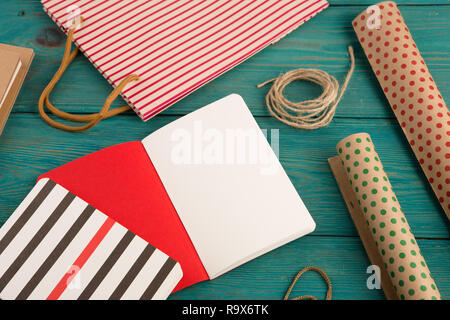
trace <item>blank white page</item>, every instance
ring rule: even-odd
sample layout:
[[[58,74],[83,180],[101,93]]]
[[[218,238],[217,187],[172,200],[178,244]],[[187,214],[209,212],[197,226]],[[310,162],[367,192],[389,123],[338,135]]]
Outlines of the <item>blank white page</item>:
[[[177,120],[155,132],[142,141],[161,179],[174,206],[210,278],[212,279],[252,259],[314,230],[315,224],[298,194],[242,98],[237,95],[230,95]]]

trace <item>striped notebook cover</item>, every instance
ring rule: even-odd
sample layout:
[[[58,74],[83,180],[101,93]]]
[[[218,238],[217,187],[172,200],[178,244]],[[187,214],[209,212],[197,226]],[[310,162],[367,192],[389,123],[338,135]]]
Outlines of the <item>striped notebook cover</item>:
[[[232,68],[272,43],[277,41],[328,6],[327,0],[197,0],[42,0],[46,12],[65,32],[72,26],[73,20],[79,16],[83,16],[83,23],[74,36],[75,43],[86,56],[110,83],[115,86],[128,75],[137,74],[140,78],[139,82],[130,84],[122,91],[122,96],[144,121],[146,121],[203,85]]]
[[[69,300],[106,299],[116,300],[121,299],[131,300],[166,299],[181,279],[182,272],[179,264],[165,254],[51,180],[42,178],[0,230],[0,298],[9,300],[16,299],[50,300],[61,299]]]

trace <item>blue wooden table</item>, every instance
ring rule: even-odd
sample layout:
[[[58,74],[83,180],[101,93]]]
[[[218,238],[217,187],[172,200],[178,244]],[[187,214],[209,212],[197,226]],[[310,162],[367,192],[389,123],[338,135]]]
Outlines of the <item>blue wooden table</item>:
[[[0,225],[4,223],[35,183],[38,175],[84,155],[115,144],[141,139],[162,126],[200,107],[232,93],[238,93],[244,98],[262,129],[280,129],[280,160],[316,222],[318,227],[314,233],[284,246],[246,264],[214,280],[198,284],[172,295],[172,299],[281,299],[292,279],[299,269],[311,265],[319,267],[327,272],[333,284],[334,299],[384,299],[382,290],[369,290],[366,285],[367,275],[366,270],[370,264],[326,160],[336,154],[335,145],[341,139],[356,132],[368,132],[372,137],[416,238],[443,297],[450,298],[450,241],[449,224],[406,141],[356,39],[350,21],[369,5],[373,4],[372,0],[332,0],[329,8],[283,39],[199,90],[145,124],[132,112],[107,120],[88,132],[79,134],[62,132],[46,125],[37,114],[37,102],[41,92],[59,65],[62,56],[65,37],[43,11],[39,0],[1,0],[0,5],[0,42],[34,48],[36,57],[0,141]],[[284,125],[270,117],[265,107],[264,98],[267,88],[257,89],[255,85],[291,69],[302,67],[320,68],[334,75],[342,82],[348,67],[347,45],[354,45],[357,65],[353,78],[333,121],[328,127],[312,131],[300,131]],[[400,9],[433,76],[445,100],[450,99],[450,2],[446,0],[399,0]],[[79,57],[70,68],[53,95],[53,102],[67,111],[80,114],[98,111],[111,89],[107,82],[84,57]],[[325,295],[325,286],[318,276],[311,274],[304,277],[298,284],[292,295],[309,294],[320,296]],[[321,89],[306,83],[293,83],[287,90],[288,97],[294,100],[316,97]],[[117,101],[114,106],[121,106],[124,101]]]

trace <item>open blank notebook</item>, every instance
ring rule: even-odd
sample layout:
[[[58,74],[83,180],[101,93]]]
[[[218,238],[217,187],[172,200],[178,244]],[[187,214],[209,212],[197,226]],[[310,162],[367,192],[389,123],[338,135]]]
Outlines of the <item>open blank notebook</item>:
[[[214,278],[252,259],[313,231],[316,225],[264,135],[241,97],[237,95],[230,95],[181,118],[152,133],[142,141],[130,142],[110,147],[86,156],[44,174],[38,182],[49,179],[85,201],[134,234],[160,250],[180,264],[183,275],[175,290],[180,289],[198,282]],[[151,281],[153,273],[149,273],[141,279]],[[138,257],[137,253],[130,256],[129,265]],[[34,217],[42,223],[46,219]]]
[[[214,278],[258,256],[314,230],[315,225],[306,208],[259,127],[241,97],[237,95],[231,95],[192,113],[166,126],[150,135],[142,142],[190,238],[209,277]]]
[[[115,86],[128,75],[137,74],[140,78],[139,82],[128,85],[122,92],[122,96],[144,121],[149,119],[203,85],[232,68],[272,43],[277,41],[328,6],[325,0],[165,0],[42,0],[45,10],[54,21],[66,32],[72,25],[73,20],[80,16],[84,19],[81,27],[75,32],[74,41],[79,48],[110,83]]]

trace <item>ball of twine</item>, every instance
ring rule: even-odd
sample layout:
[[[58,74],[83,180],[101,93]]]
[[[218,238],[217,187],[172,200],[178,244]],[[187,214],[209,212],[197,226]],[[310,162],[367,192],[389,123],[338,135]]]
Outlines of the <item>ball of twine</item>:
[[[351,62],[350,68],[340,91],[339,84],[335,77],[331,76],[327,72],[317,69],[298,69],[290,71],[277,78],[272,79],[258,85],[258,88],[262,87],[269,83],[274,82],[266,97],[266,104],[271,115],[284,123],[296,128],[311,130],[327,126],[331,121],[335,114],[336,108],[346,89],[353,72],[355,63],[353,48],[349,45],[348,50]],[[283,93],[284,89],[292,82],[298,80],[302,80],[314,83],[322,87],[323,91],[321,95],[316,99],[297,102],[293,102],[287,99]]]

